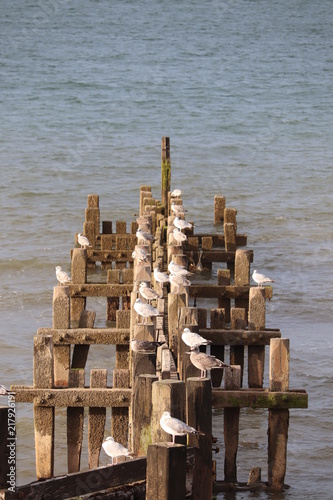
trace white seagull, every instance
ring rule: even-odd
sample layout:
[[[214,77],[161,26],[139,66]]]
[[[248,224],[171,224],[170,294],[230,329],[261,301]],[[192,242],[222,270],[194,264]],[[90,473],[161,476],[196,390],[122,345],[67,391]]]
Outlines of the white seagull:
[[[141,264],[147,262],[148,260],[146,251],[142,248],[138,247],[136,247],[132,254],[133,259],[136,259],[140,265]]]
[[[80,244],[81,248],[91,247],[91,245],[87,237],[80,233],[78,233],[78,243]]]
[[[271,279],[264,275],[259,273],[255,270],[254,271],[252,275],[253,280],[258,284],[258,287],[262,288],[263,284],[266,283],[274,283],[274,280]]]
[[[164,342],[141,340],[132,339],[130,345],[131,343],[131,347],[132,351],[137,352],[148,352],[155,351],[157,347],[161,346]]]
[[[144,318],[146,324],[146,322],[148,317],[156,316],[160,314],[158,310],[156,308],[149,304],[142,302],[140,298],[137,298],[134,304],[134,308],[137,313]]]
[[[62,270],[61,266],[57,266],[55,269],[56,273],[56,277],[60,284],[63,285],[70,283],[71,279],[69,275],[64,271]]]
[[[188,328],[184,328],[182,335],[182,339],[184,343],[192,348],[198,347],[201,345],[206,345],[211,344],[211,341],[204,338],[200,335],[194,332],[193,332]]]
[[[106,454],[111,457],[112,460],[111,465],[113,465],[114,464],[114,458],[116,458],[116,462],[115,463],[117,463],[118,457],[123,456],[129,456],[130,454],[127,448],[124,447],[124,446],[117,442],[115,442],[113,437],[109,435],[106,439],[102,444],[102,446]]]
[[[216,368],[225,368],[231,366],[226,364],[212,355],[209,355],[199,351],[199,347],[193,347],[189,353],[190,355],[190,359],[193,365],[197,368],[201,370],[201,378],[205,378],[207,374],[207,370],[210,370]]]
[[[154,269],[154,276],[155,280],[163,285],[165,283],[169,282],[169,277],[166,273],[159,271],[159,270],[156,266]]]
[[[181,219],[177,216],[176,216],[173,222],[174,226],[179,229],[182,230],[188,228],[192,228],[193,226],[192,224]]]
[[[184,276],[191,275],[194,274],[190,272],[185,269],[185,266],[180,265],[176,264],[173,260],[171,260],[168,266],[168,269],[171,274],[181,275]]]
[[[142,297],[146,300],[147,300],[150,305],[151,300],[152,300],[163,297],[162,296],[162,295],[157,292],[153,289],[149,287],[148,286],[146,282],[141,282],[139,287],[139,291]]]
[[[190,281],[186,279],[184,275],[176,274],[171,274],[169,278],[170,279],[170,283],[176,287],[177,287],[177,291],[173,293],[175,293],[178,294],[182,285],[184,287],[192,285]]]
[[[178,189],[174,189],[171,193],[171,197],[174,198],[179,198],[182,194],[182,190]]]
[[[136,231],[136,235],[138,239],[138,241],[142,241],[146,242],[155,241],[155,237],[149,232],[148,231],[144,231],[140,228]]]
[[[173,233],[173,235],[178,244],[180,245],[185,241],[187,240],[187,236],[178,229],[176,228],[174,228]]]
[[[170,412],[166,411],[161,415],[160,424],[163,430],[168,434],[172,435],[172,444],[175,444],[175,436],[183,436],[187,434],[203,434],[185,423],[177,418],[171,417]]]

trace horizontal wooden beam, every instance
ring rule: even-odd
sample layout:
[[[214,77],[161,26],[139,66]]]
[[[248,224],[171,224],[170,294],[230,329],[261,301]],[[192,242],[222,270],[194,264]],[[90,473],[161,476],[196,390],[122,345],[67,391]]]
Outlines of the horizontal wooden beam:
[[[223,249],[216,249],[214,250],[204,250],[202,256],[202,262],[208,262],[212,263],[221,262],[235,262],[235,252],[230,251],[226,251]],[[195,258],[197,258],[200,250],[193,249],[185,246],[183,252],[188,258],[193,252]],[[250,253],[250,262],[253,262],[253,251],[249,251]]]
[[[216,247],[224,247],[225,243],[225,240],[224,233],[195,233],[195,232],[189,236],[194,237],[200,238],[204,237],[211,237],[213,241],[213,246]],[[236,243],[237,247],[240,246],[246,246],[247,244],[247,235],[243,234],[237,234],[236,237]]]
[[[234,391],[217,388],[213,388],[212,395],[212,404],[214,408],[241,408],[250,407],[254,409],[257,408],[279,409],[308,408],[308,396],[305,390],[293,390],[282,392],[273,392],[266,389],[243,389]]]
[[[211,340],[214,345],[269,345],[272,338],[281,338],[281,333],[279,329],[273,329],[261,331],[235,330],[215,329],[200,329],[200,335],[209,340]]]
[[[109,344],[116,345],[129,344],[130,334],[130,329],[104,328],[87,328],[65,329],[39,328],[36,335],[51,335],[55,345],[63,345],[67,344],[78,345],[82,344],[85,345],[98,344],[111,345]]]
[[[105,250],[91,249],[87,249],[87,256],[90,261],[98,262],[102,261],[103,262],[108,261],[113,262],[117,261],[118,262],[133,262],[133,256],[132,258],[133,249],[123,250]],[[136,239],[135,235],[134,236]]]
[[[73,284],[71,283],[68,285],[71,297],[114,297],[129,296],[133,289],[133,284],[109,284],[97,283],[77,284]]]
[[[26,485],[15,487],[15,494],[6,490],[4,499],[9,500],[20,498],[27,500],[32,500],[38,498],[52,498],[63,499],[72,497],[79,498],[93,492],[105,490],[111,491],[109,487],[115,488],[126,485],[138,483],[146,480],[146,457],[140,457],[140,458],[128,460],[115,465],[96,468],[92,470],[70,474],[42,481],[33,482]]]
[[[49,389],[40,389],[29,386],[14,385],[10,387],[15,394],[15,402],[33,403],[39,406],[48,407],[129,407],[131,402],[132,389],[102,388],[71,388]]]
[[[204,298],[218,298],[222,297],[227,298],[248,298],[249,294],[250,286],[239,286],[231,285],[227,286],[223,285],[205,284],[192,284],[189,288],[189,296],[193,298],[195,297]],[[263,287],[265,294],[265,299],[271,299],[273,296],[273,288],[270,286]]]

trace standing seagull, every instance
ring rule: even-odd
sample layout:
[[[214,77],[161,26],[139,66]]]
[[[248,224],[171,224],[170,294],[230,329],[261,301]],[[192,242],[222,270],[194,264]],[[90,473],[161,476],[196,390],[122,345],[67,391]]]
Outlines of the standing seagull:
[[[176,216],[173,222],[174,226],[179,229],[182,230],[188,228],[192,228],[193,226],[192,224],[181,219],[180,220],[178,216]]]
[[[160,314],[158,310],[151,305],[146,303],[142,302],[140,298],[137,298],[134,304],[134,308],[137,313],[145,319],[144,323],[146,323],[148,317],[156,316]]]
[[[189,353],[190,355],[190,359],[193,365],[197,368],[201,370],[201,378],[205,378],[207,375],[207,370],[218,368],[225,368],[231,366],[226,364],[214,356],[205,354],[205,353],[199,351],[199,347],[193,347]]]
[[[176,287],[177,287],[177,291],[173,293],[176,293],[177,295],[180,291],[180,287],[183,286],[183,287],[190,286],[191,284],[191,282],[185,278],[185,276],[178,274],[171,274],[169,280],[170,278],[170,283]]]
[[[185,241],[187,240],[187,236],[178,229],[176,228],[174,228],[173,233],[173,235],[178,244],[179,245],[180,245]]]
[[[162,295],[157,292],[153,289],[149,287],[148,286],[146,282],[141,282],[139,287],[139,291],[141,295],[144,299],[148,301],[149,305],[151,303],[151,299],[152,300],[163,297],[162,296]]]
[[[206,345],[211,344],[211,341],[204,338],[198,334],[194,332],[193,332],[188,328],[184,328],[182,335],[182,339],[184,343],[192,348],[195,348],[200,346],[201,345]]]
[[[171,198],[178,198],[182,195],[182,191],[179,189],[174,189],[171,193]]]
[[[148,231],[144,231],[140,228],[136,231],[136,235],[137,237],[139,242],[143,240],[146,244],[147,243],[151,241],[155,241],[155,237],[149,232]]]
[[[80,244],[81,248],[91,247],[91,245],[87,237],[80,233],[78,233],[78,243]]]
[[[133,259],[136,259],[140,265],[141,264],[148,262],[147,254],[145,250],[144,249],[137,246],[135,250],[133,251],[132,255]]]
[[[158,267],[155,267],[154,270],[154,276],[155,280],[163,285],[165,283],[170,282],[169,277],[167,274],[160,271],[159,271]]]
[[[185,209],[184,209],[183,205],[179,205],[174,203],[171,204],[171,209],[174,214],[176,215],[183,214],[185,213]]]
[[[176,264],[173,260],[171,260],[168,266],[168,269],[171,274],[181,275],[184,276],[191,275],[194,274],[186,270],[184,266]]]
[[[69,284],[71,280],[69,275],[64,271],[63,272],[61,266],[57,266],[55,269],[56,273],[56,277],[60,284],[63,285]]]
[[[177,418],[171,417],[170,412],[166,411],[161,415],[160,424],[163,430],[168,434],[172,435],[172,444],[175,445],[175,436],[183,436],[187,434],[194,434],[198,435],[199,434],[203,435],[203,433],[198,431]]]
[[[117,442],[115,442],[113,437],[109,435],[106,439],[102,444],[102,446],[106,454],[111,457],[112,460],[111,465],[114,465],[114,458],[116,458],[116,464],[118,463],[117,461],[119,456],[129,456],[130,454],[127,448],[124,447],[124,446]]]
[[[258,273],[255,269],[252,275],[253,280],[258,284],[258,287],[262,288],[263,284],[266,283],[274,283],[275,281],[262,274]]]

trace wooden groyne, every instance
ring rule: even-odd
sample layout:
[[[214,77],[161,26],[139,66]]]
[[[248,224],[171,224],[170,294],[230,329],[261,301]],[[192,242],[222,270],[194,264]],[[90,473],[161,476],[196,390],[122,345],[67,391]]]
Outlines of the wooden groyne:
[[[110,498],[185,499],[211,500],[213,492],[261,489],[281,490],[285,487],[289,410],[295,408],[307,408],[308,398],[305,390],[289,388],[289,340],[281,337],[280,329],[266,328],[266,301],[274,296],[272,286],[250,286],[253,251],[247,248],[247,236],[237,232],[236,209],[228,208],[224,196],[214,196],[214,222],[217,231],[207,234],[197,233],[194,227],[184,230],[187,240],[179,244],[173,233],[175,217],[170,204],[183,205],[181,197],[171,198],[171,167],[169,138],[162,138],[161,200],[154,198],[150,186],[141,186],[139,196],[139,218],[128,226],[124,221],[100,221],[99,195],[89,194],[83,229],[91,245],[80,249],[75,235],[75,247],[71,251],[71,282],[53,287],[53,327],[38,329],[33,346],[33,386],[11,386],[16,403],[32,403],[35,432],[36,466],[37,482],[16,488],[15,493],[7,487],[8,458],[4,451],[0,457],[1,498]],[[268,417],[268,477],[262,481],[260,469],[253,464],[247,485],[237,481],[237,459],[240,421],[244,407],[267,409]],[[213,369],[209,377],[201,378],[199,370],[192,365],[181,335],[185,327],[211,341],[210,347],[201,346],[223,362],[228,351],[230,367]],[[56,411],[60,408],[67,408],[67,475],[59,477],[54,469]],[[116,353],[112,387],[107,386],[109,366],[91,370],[89,385],[85,385],[87,360],[91,345],[114,345]],[[98,467],[103,440],[110,434],[132,454],[115,465]],[[170,436],[161,429],[160,419],[164,411],[194,427],[201,434],[176,437],[176,445],[170,445]],[[190,285],[161,284],[154,279],[154,267],[166,273],[171,260],[191,271]],[[150,318],[142,318],[134,308],[141,282],[147,283],[161,295],[152,302],[158,313]],[[105,297],[105,316],[111,327],[95,328],[96,311],[87,309],[87,298]],[[224,439],[224,478],[217,477],[213,453],[222,434]],[[132,339],[161,342],[156,351],[134,351],[129,347]],[[224,410],[224,425],[220,436],[212,436],[213,408]],[[87,432],[89,470],[81,471],[81,459],[85,428]],[[104,282],[89,282],[89,270],[97,265],[106,272]],[[202,268],[207,273],[217,270],[216,280],[200,282]],[[136,236],[139,228],[154,235],[154,241],[143,241]],[[264,388],[264,369],[267,352],[269,356],[269,386]],[[133,256],[141,247],[148,257],[141,262]],[[107,407],[111,409],[111,429],[105,429]],[[1,426],[0,451],[8,435]],[[0,418],[6,420],[6,409],[1,409]],[[210,307],[199,307],[202,298]],[[88,411],[85,425],[84,408]],[[184,211],[178,216],[184,221]]]

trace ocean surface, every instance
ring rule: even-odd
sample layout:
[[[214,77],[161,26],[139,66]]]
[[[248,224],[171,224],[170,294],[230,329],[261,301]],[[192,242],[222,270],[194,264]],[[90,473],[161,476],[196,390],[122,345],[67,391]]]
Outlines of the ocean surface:
[[[0,384],[32,384],[32,342],[38,328],[52,326],[52,300],[56,264],[70,271],[70,253],[76,232],[82,232],[88,193],[100,194],[101,220],[125,220],[130,223],[138,212],[140,184],[150,184],[155,197],[160,197],[161,137],[171,137],[172,188],[182,188],[188,219],[195,221],[197,231],[222,231],[213,224],[214,194],[226,196],[227,206],[237,209],[238,232],[248,234],[248,248],[255,250],[253,267],[275,279],[273,300],[267,303],[267,327],[280,328],[283,336],[291,339],[290,388],[304,388],[309,394],[309,409],[291,410],[286,481],[290,488],[278,496],[256,493],[219,494],[220,499],[331,499],[333,486],[333,333],[332,329],[333,295],[333,140],[333,0],[177,0],[108,0],[2,0],[0,19],[0,167],[1,233],[0,290]],[[237,460],[239,481],[246,481],[252,466],[262,466],[262,479],[267,480],[267,411],[242,410],[240,444]],[[32,404],[17,404],[17,449],[18,485],[35,479]],[[66,473],[65,411],[58,411],[56,426],[56,474]],[[88,368],[114,366],[114,350],[92,348]],[[97,326],[105,326],[105,303],[96,299],[87,305],[97,311]],[[223,415],[217,411],[214,417],[214,433],[222,441]],[[219,454],[214,455],[218,463],[218,479],[223,479],[223,443]]]

